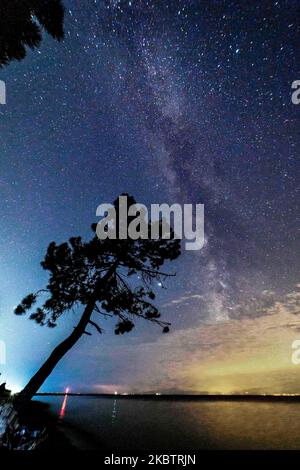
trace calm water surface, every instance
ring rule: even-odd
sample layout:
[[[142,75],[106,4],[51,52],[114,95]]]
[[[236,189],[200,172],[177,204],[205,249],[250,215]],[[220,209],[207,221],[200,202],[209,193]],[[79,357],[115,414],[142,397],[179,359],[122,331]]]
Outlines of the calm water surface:
[[[256,402],[166,401],[154,400],[87,397],[39,397],[39,400],[49,404],[52,411],[59,416],[63,426],[72,431],[74,436],[85,436],[85,444],[79,442],[84,448],[103,448],[115,450],[159,450],[236,449],[300,449],[300,403]]]

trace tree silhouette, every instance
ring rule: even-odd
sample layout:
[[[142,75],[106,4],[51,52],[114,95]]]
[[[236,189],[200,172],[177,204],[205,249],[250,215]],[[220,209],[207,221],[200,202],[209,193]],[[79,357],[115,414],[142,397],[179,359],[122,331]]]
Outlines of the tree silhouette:
[[[68,242],[58,245],[54,242],[50,243],[45,258],[41,264],[44,269],[50,271],[50,279],[46,288],[27,296],[15,310],[16,315],[22,315],[31,310],[30,318],[39,324],[55,327],[58,319],[65,313],[73,309],[78,313],[80,305],[84,307],[77,325],[69,336],[56,347],[46,361],[25,387],[19,396],[19,401],[30,400],[63,357],[84,334],[92,334],[86,329],[90,326],[102,334],[102,327],[92,315],[97,315],[99,320],[108,317],[115,319],[115,334],[119,335],[132,331],[135,320],[139,318],[158,324],[164,333],[169,332],[169,323],[160,320],[160,312],[152,302],[155,298],[153,282],[162,281],[170,275],[160,270],[165,261],[176,259],[180,254],[180,241],[175,238],[171,229],[171,239],[150,239],[151,220],[148,224],[149,239],[118,239],[119,229],[117,224],[117,240],[108,239],[100,240],[95,234],[89,242],[83,242],[81,237],[72,237]],[[43,294],[47,299],[32,311],[32,307]],[[135,204],[135,200],[128,196],[128,206]],[[114,204],[118,216],[119,197]],[[92,224],[92,230],[96,232],[96,224]],[[127,227],[133,219],[129,217]]]
[[[42,31],[43,27],[53,38],[59,40],[63,39],[64,34],[63,30],[64,12],[63,4],[61,0],[1,0],[0,5],[0,67],[6,65],[12,60],[22,60],[26,55],[26,47],[33,49],[40,45],[42,38]]]

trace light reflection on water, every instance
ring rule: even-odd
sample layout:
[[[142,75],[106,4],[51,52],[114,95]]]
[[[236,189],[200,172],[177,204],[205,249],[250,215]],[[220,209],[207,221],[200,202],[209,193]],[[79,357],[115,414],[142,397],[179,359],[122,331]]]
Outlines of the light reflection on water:
[[[113,425],[117,417],[117,399],[114,399],[113,403],[112,416],[112,423]]]
[[[208,449],[300,449],[300,403],[257,402],[189,401],[169,401],[133,399],[100,398],[96,397],[66,397],[43,397],[42,401],[49,403],[53,412],[59,416],[63,415],[64,422],[93,436],[95,448],[100,446],[107,449],[185,450]]]

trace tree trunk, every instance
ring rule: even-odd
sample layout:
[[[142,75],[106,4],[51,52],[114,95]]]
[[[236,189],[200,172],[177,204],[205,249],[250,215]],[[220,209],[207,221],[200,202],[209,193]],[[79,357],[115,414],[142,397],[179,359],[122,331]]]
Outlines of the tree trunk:
[[[87,305],[79,322],[72,333],[55,348],[42,366],[30,380],[18,396],[17,401],[29,401],[37,392],[44,382],[46,380],[58,363],[69,350],[74,346],[84,333],[94,309],[95,304],[94,302]]]
[[[72,347],[74,346],[84,333],[94,310],[96,302],[96,292],[99,296],[99,290],[104,288],[106,283],[115,271],[117,263],[114,263],[104,276],[100,280],[90,301],[86,306],[78,325],[74,328],[73,332],[54,349],[46,361],[31,379],[18,396],[16,401],[17,403],[30,401],[40,388],[59,362]]]

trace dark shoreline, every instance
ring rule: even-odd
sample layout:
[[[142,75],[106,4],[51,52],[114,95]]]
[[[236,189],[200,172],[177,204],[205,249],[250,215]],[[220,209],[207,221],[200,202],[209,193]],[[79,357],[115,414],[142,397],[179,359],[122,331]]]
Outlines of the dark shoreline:
[[[50,392],[48,393],[37,393],[35,397],[52,396],[64,396],[66,395],[74,397],[87,397],[132,400],[136,399],[143,400],[151,400],[155,401],[159,400],[172,401],[269,401],[285,401],[300,402],[300,395],[258,395],[254,394],[234,395],[190,395],[184,394],[180,395],[176,394],[164,394],[160,395],[152,394],[130,394],[126,395],[122,394],[106,394],[84,393],[68,393],[66,394],[62,392]]]

